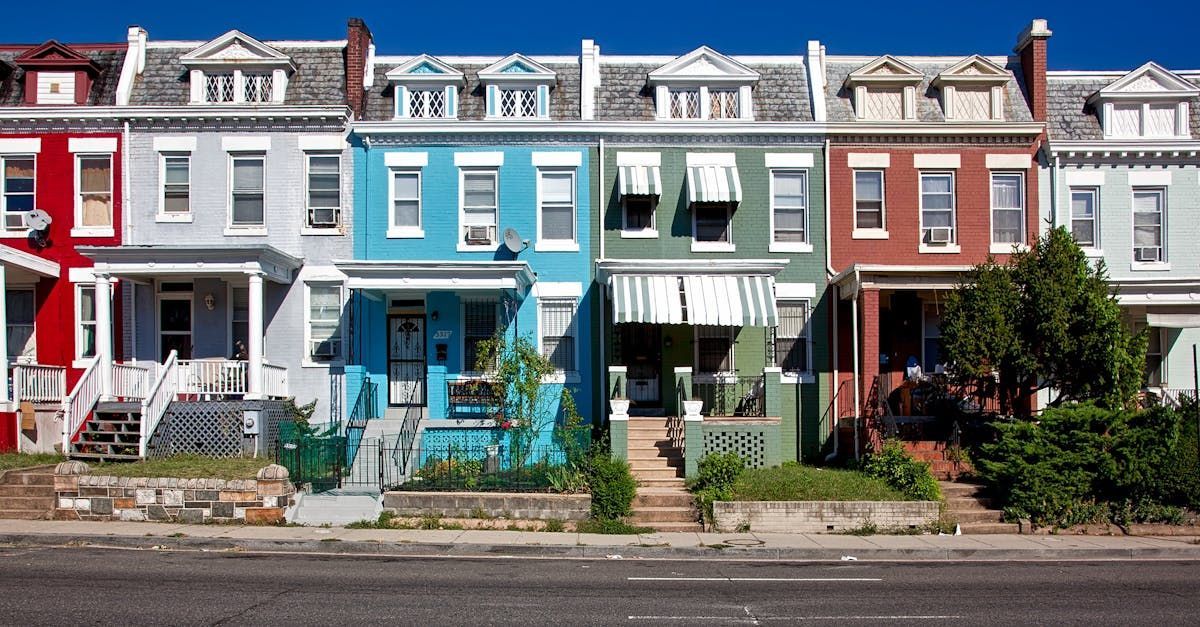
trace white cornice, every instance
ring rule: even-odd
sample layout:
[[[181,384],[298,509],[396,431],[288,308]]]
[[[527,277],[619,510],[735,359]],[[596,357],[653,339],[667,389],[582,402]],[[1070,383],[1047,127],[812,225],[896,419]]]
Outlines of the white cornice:
[[[436,55],[438,59],[448,64],[489,65],[497,62],[505,58],[504,56],[458,56]],[[521,55],[525,58],[541,64],[578,64],[580,60],[579,56],[561,55]],[[375,59],[375,65],[397,65],[410,60],[419,55],[378,55]]]
[[[998,123],[977,122],[969,123],[882,123],[852,122],[848,123],[703,121],[699,122],[657,121],[522,121],[516,120],[499,122],[493,121],[458,120],[441,122],[384,120],[380,121],[353,121],[352,125],[355,132],[366,135],[441,134],[461,134],[482,133],[503,134],[514,133],[607,134],[612,133],[674,135],[807,134],[907,136],[953,136],[972,135],[995,136],[1004,135],[1027,136],[1040,134],[1045,126],[1039,122],[1017,123],[1002,122]]]
[[[0,121],[19,120],[85,120],[108,119],[116,120],[159,119],[300,118],[325,117],[336,117],[349,119],[350,111],[346,106],[287,105],[265,106],[188,105],[178,106],[66,107],[0,107]]]
[[[264,44],[274,47],[341,48],[347,46],[347,40],[315,40],[311,41],[299,40],[261,40]],[[203,45],[208,42],[197,40],[160,40],[158,41],[147,42],[147,49],[191,49]]]
[[[1200,153],[1200,140],[1189,140],[1167,139],[1158,141],[1144,140],[1052,140],[1047,143],[1047,148],[1052,154],[1069,156],[1110,158],[1115,157],[1148,157],[1166,158],[1193,157]]]

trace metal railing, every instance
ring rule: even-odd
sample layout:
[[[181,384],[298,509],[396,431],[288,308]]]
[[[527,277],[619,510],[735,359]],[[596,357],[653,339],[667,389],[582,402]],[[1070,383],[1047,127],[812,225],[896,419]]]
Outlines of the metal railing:
[[[537,446],[519,451],[505,444],[470,447],[449,443],[445,448],[429,449],[418,448],[413,450],[412,458],[416,466],[411,479],[399,484],[384,484],[395,489],[413,491],[479,491],[546,492],[557,491],[556,478],[569,467],[568,455],[562,448],[555,446]]]
[[[57,402],[61,403],[66,395],[66,367],[29,364],[20,364],[13,367],[13,397],[14,403],[18,404],[23,401],[40,402]]]
[[[89,364],[68,397],[63,402],[63,419],[62,450],[64,454],[70,451],[70,443],[73,438],[99,400],[101,392],[100,370],[97,366],[99,360],[93,360]]]
[[[263,394],[269,398],[286,398],[289,396],[288,371],[286,367],[268,363],[264,363],[262,368],[263,376]]]
[[[401,428],[396,440],[396,449],[393,455],[393,463],[398,465],[404,478],[410,474],[410,463],[413,458],[412,454],[422,416],[422,408],[410,405],[406,408],[405,415]]]
[[[494,383],[484,378],[472,378],[446,382],[447,390],[448,412],[450,418],[469,418],[492,419],[501,411],[499,394],[495,390]]]
[[[178,360],[176,371],[178,379],[178,390],[179,394],[198,395],[203,397],[244,396],[248,390],[248,365],[247,361],[216,359],[212,360],[203,359],[199,360]]]
[[[703,401],[702,413],[706,416],[741,417],[761,417],[765,415],[765,379],[763,375],[747,376],[721,375],[717,374],[711,380],[701,381],[693,381],[690,398]]]
[[[126,363],[114,363],[112,367],[113,383],[113,396],[128,400],[140,400],[146,397],[153,382],[157,367],[152,368],[145,365]]]
[[[667,435],[672,448],[676,448],[681,456],[684,454],[685,441],[685,425],[682,415],[671,415],[667,417]],[[680,411],[675,414],[682,414],[682,411]]]
[[[146,455],[148,443],[171,402],[175,399],[179,384],[177,352],[172,350],[163,366],[157,379],[149,389],[142,403],[142,416],[140,425],[139,454],[143,459]]]

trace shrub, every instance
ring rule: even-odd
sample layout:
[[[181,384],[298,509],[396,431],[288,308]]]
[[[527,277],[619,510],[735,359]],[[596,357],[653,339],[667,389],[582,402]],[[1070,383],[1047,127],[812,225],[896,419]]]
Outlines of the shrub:
[[[636,493],[636,482],[632,475],[627,461],[604,454],[593,455],[589,465],[588,485],[592,496],[591,507],[591,517],[600,520],[619,520],[631,514],[631,505]]]
[[[863,472],[869,476],[880,478],[893,488],[914,500],[941,501],[941,494],[938,485],[931,473],[928,464],[912,459],[899,441],[891,440],[884,443],[883,447],[865,458],[862,465]]]
[[[710,453],[699,460],[697,476],[688,482],[688,487],[693,493],[696,506],[701,512],[706,522],[712,523],[713,513],[713,502],[718,501],[728,501],[733,499],[733,484],[746,467],[746,460],[733,451],[724,453]]]

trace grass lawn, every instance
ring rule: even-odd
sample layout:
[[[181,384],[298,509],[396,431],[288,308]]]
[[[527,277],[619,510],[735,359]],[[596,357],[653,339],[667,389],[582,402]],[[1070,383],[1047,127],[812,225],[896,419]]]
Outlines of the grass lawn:
[[[59,463],[65,459],[63,456],[56,454],[39,454],[17,453],[0,453],[0,471],[17,468],[21,468]]]
[[[272,463],[269,458],[249,458],[217,459],[194,455],[179,455],[168,458],[147,460],[139,462],[91,464],[92,474],[127,477],[210,478],[231,480],[236,479],[254,479],[260,469]]]
[[[787,464],[779,467],[759,469],[749,469],[741,473],[733,485],[734,500],[739,501],[900,501],[911,500],[879,479],[850,470],[819,468],[794,464]]]

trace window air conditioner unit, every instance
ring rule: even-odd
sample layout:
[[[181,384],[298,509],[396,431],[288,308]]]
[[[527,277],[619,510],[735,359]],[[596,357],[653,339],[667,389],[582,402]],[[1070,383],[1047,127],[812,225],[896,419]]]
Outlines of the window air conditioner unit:
[[[1137,247],[1134,249],[1135,257],[1135,261],[1140,262],[1159,262],[1159,247]]]
[[[487,244],[491,243],[491,226],[468,226],[466,230],[466,242],[470,244]]]
[[[936,244],[948,244],[952,242],[953,231],[952,227],[931,227],[929,230],[929,242]]]
[[[330,227],[338,225],[338,209],[334,208],[318,208],[310,210],[310,219],[312,226]]]
[[[313,349],[312,354],[312,359],[315,361],[329,361],[333,359],[335,355],[335,346],[333,342],[325,341],[316,344]]]

